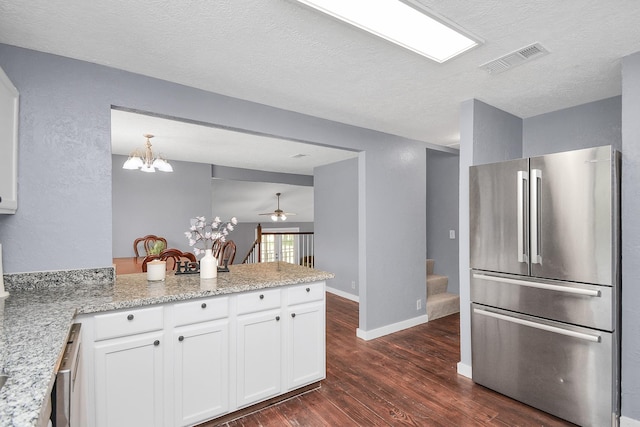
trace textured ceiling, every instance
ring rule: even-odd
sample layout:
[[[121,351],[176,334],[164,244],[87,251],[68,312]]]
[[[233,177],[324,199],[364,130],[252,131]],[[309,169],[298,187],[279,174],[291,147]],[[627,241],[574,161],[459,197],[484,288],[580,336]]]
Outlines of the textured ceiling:
[[[485,41],[483,45],[441,65],[313,11],[292,0],[195,0],[184,2],[161,0],[92,2],[83,0],[3,0],[0,4],[0,42],[102,64],[230,96],[441,145],[455,144],[458,140],[459,104],[473,97],[523,118],[620,94],[620,58],[640,50],[640,2],[635,0],[520,0],[508,1],[416,0]],[[551,53],[502,73],[490,76],[478,66],[536,41]]]

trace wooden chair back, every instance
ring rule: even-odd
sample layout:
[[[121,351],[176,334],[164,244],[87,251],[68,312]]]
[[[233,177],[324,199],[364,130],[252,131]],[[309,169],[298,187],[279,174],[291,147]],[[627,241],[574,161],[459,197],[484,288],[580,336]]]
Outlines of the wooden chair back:
[[[235,258],[236,250],[236,243],[232,240],[228,240],[230,241],[225,242],[222,247],[218,256],[217,257],[219,266],[223,266],[232,264]]]
[[[189,252],[183,252],[177,249],[170,248],[164,250],[158,255],[149,255],[144,258],[142,265],[142,271],[147,272],[147,262],[157,259],[167,261],[166,268],[167,266],[167,270],[175,270],[178,262],[184,261],[185,258],[192,262],[197,262],[196,258],[194,254]]]
[[[215,240],[212,245],[212,255],[216,258],[218,258],[221,250],[223,246],[223,243],[219,240]]]
[[[154,235],[146,235],[146,236],[135,239],[133,244],[135,256],[140,257],[139,253],[138,248],[139,243],[143,242],[143,247],[145,251],[144,256],[149,255],[150,250],[154,246],[157,241],[163,242],[166,250],[167,246],[167,240],[162,237]]]

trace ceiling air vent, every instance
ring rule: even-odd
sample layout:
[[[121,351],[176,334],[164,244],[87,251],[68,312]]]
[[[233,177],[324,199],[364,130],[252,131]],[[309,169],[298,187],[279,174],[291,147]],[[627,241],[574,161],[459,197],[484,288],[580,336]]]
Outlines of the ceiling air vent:
[[[300,158],[307,157],[307,155],[305,154],[296,154],[290,157],[293,158]]]
[[[528,61],[545,55],[549,53],[541,44],[536,43],[517,50],[504,56],[481,65],[479,66],[491,74],[496,74],[507,70]]]

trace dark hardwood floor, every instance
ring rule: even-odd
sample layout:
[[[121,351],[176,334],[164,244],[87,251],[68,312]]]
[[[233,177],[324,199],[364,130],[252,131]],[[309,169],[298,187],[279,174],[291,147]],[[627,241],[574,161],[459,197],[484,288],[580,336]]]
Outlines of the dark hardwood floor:
[[[397,333],[369,341],[358,339],[355,334],[358,323],[358,305],[352,301],[327,293],[327,377],[319,389],[224,424],[229,427],[250,426],[385,426],[407,425],[414,426],[567,426],[573,425],[475,384],[469,379],[457,374],[456,367],[459,357],[459,314],[452,315]],[[211,427],[217,424],[210,422],[201,426]]]

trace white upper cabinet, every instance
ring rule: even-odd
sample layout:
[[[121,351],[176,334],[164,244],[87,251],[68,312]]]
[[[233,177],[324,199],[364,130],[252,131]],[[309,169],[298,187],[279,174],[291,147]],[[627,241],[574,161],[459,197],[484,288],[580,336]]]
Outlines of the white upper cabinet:
[[[16,212],[17,208],[17,167],[18,145],[18,119],[19,97],[18,91],[13,85],[2,69],[0,67],[0,214],[12,214]]]

